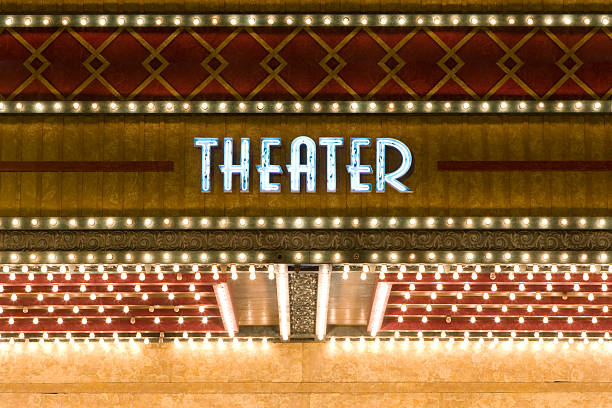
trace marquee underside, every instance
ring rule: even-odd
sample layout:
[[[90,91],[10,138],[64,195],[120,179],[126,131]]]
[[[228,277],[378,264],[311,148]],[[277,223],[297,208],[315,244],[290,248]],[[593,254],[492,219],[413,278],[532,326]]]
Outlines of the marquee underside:
[[[609,311],[608,274],[612,274],[609,249],[612,235],[605,227],[612,220],[608,218],[298,218],[116,218],[25,218],[3,219],[0,234],[1,283],[0,339],[11,342],[30,340],[87,341],[103,339],[121,341],[206,340],[217,337],[275,340],[350,338],[401,338],[443,341],[463,338],[485,341],[517,338],[550,342],[581,337],[606,340],[612,327]]]

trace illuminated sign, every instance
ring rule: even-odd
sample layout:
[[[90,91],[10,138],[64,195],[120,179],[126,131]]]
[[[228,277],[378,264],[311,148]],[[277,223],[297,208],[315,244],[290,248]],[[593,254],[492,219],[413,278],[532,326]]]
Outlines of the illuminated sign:
[[[401,192],[412,191],[399,180],[411,170],[413,162],[412,155],[408,147],[399,140],[391,138],[376,138],[375,143],[376,156],[375,165],[375,192],[384,192],[387,184]],[[303,176],[305,176],[305,192],[315,192],[317,188],[317,144],[312,138],[305,136],[300,136],[292,140],[290,148],[290,164],[285,166],[289,175],[291,192],[301,192]],[[223,164],[218,166],[223,176],[223,188],[225,192],[233,191],[233,175],[239,176],[240,192],[248,192],[250,188],[250,138],[241,138],[239,145],[238,163],[234,164],[234,140],[226,137],[223,141]],[[361,163],[361,151],[372,145],[370,138],[351,138],[348,147],[350,149],[349,162],[346,166],[351,192],[372,192],[372,184],[362,182],[362,175],[373,174],[372,165]],[[263,192],[281,192],[281,183],[271,182],[271,175],[283,175],[283,167],[279,164],[272,164],[272,148],[281,146],[281,138],[261,138],[259,163],[256,167],[259,177],[259,189]],[[337,183],[337,150],[345,144],[343,138],[335,137],[320,137],[317,143],[325,150],[324,157],[326,165],[325,184],[327,192],[335,192]],[[211,192],[212,156],[212,148],[219,146],[219,140],[215,138],[195,138],[195,146],[201,148],[201,187],[204,192]],[[386,159],[387,149],[393,149],[401,155],[400,165],[394,170],[387,173]]]

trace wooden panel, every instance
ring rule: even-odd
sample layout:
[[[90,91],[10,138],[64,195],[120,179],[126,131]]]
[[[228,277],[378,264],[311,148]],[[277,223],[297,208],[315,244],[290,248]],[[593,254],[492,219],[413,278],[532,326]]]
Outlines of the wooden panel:
[[[607,121],[603,117],[585,116],[508,117],[484,116],[333,116],[292,116],[162,117],[158,116],[77,118],[29,117],[25,120],[7,116],[0,117],[0,125],[4,130],[0,136],[1,160],[6,161],[34,160],[57,161],[147,161],[172,162],[174,171],[150,173],[62,173],[55,176],[44,173],[0,173],[2,214],[163,215],[361,215],[608,215],[611,192],[610,173],[602,171],[514,171],[474,172],[463,168],[458,171],[439,171],[437,162],[460,161],[534,161],[538,166],[554,161],[566,161],[584,170],[584,161],[606,162],[612,155],[612,138]],[[403,181],[414,193],[399,193],[390,188],[384,193],[351,193],[346,171],[349,137],[397,137],[409,146],[414,156],[414,171]],[[343,136],[346,145],[338,151],[338,193],[326,193],[324,184],[325,166],[319,162],[317,193],[290,193],[286,166],[290,161],[290,141],[301,134],[312,137]],[[213,148],[213,192],[200,192],[200,150],[192,145],[195,136],[218,137],[221,146],[223,137],[232,137],[237,150],[241,136],[251,138],[251,188],[249,193],[239,193],[236,176],[234,192],[224,194],[219,166],[223,160],[222,147]],[[259,177],[255,166],[259,163],[260,137],[281,137],[284,146],[273,149],[272,162],[283,165],[283,176],[273,176],[282,186],[282,193],[259,193]],[[375,166],[373,147],[363,149],[362,162]],[[388,154],[388,169],[395,169],[397,157]],[[364,182],[374,183],[373,175],[363,176]],[[324,150],[318,150],[320,160]]]

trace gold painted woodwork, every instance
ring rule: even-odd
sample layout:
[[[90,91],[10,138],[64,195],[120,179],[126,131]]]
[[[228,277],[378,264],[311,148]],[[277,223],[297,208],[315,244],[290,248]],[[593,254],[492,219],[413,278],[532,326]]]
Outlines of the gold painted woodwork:
[[[37,0],[3,0],[0,4],[0,10],[4,12],[25,13],[43,13],[78,12],[93,13],[99,12],[116,13],[126,13],[149,12],[153,13],[176,12],[206,12],[210,13],[229,12],[339,12],[480,12],[519,11],[532,12],[598,12],[611,10],[611,3],[605,0],[430,0],[170,0],[71,0],[59,1]]]
[[[222,349],[215,344],[176,345],[171,344],[129,345],[84,345],[22,344],[14,348],[4,344],[0,350],[3,377],[0,386],[0,407],[17,406],[89,407],[110,406],[253,407],[257,406],[310,408],[345,407],[430,407],[434,408],[477,407],[603,407],[612,407],[612,376],[608,368],[612,357],[610,346],[574,344],[570,346],[499,345],[493,350],[487,345],[480,347],[473,343],[467,346],[456,344],[449,350],[446,345],[418,345],[414,342],[407,346],[397,343],[391,349],[384,343],[377,347],[369,341],[362,349],[356,342],[348,347],[341,343],[334,346],[318,343],[269,344],[266,348],[257,342],[250,348],[243,342],[237,348],[227,343]]]
[[[612,179],[609,172],[439,172],[436,167],[439,160],[608,160],[612,155],[612,139],[609,121],[603,116],[377,116],[114,116],[0,116],[0,160],[172,160],[175,171],[167,173],[0,173],[0,215],[4,216],[201,215],[219,216],[302,215],[306,216],[435,215],[549,215],[554,216],[609,215],[612,201]],[[325,163],[319,159],[317,193],[290,193],[286,167],[281,180],[282,193],[260,193],[255,165],[259,162],[259,138],[264,137],[281,137],[284,145],[273,150],[273,163],[288,164],[290,140],[300,135],[345,137],[345,147],[339,152],[337,193],[326,193],[324,183]],[[350,193],[346,171],[348,137],[396,137],[409,145],[414,157],[414,172],[403,181],[415,192],[402,194],[389,187],[386,193]],[[233,137],[237,149],[240,137],[251,137],[251,192],[239,193],[235,176],[233,193],[223,193],[219,165],[222,159],[222,147],[213,149],[213,193],[200,192],[200,150],[193,147],[193,137]],[[362,162],[375,165],[374,148],[363,148]],[[393,156],[389,156],[388,170],[394,169]],[[364,177],[364,181],[374,183],[373,175]]]

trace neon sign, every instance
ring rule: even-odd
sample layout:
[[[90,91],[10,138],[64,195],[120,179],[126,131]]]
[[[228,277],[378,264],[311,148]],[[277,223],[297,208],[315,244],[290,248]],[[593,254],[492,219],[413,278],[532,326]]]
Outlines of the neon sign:
[[[401,192],[412,192],[409,188],[400,181],[412,168],[413,160],[410,149],[401,141],[391,138],[376,138],[374,146],[376,151],[375,170],[375,192],[384,192],[387,185]],[[311,137],[300,136],[292,140],[290,148],[290,163],[285,166],[289,176],[291,192],[302,192],[302,180],[305,175],[305,192],[317,192],[317,144]],[[238,164],[234,164],[234,140],[226,137],[223,141],[223,164],[218,166],[223,176],[223,188],[226,193],[234,190],[233,175],[239,176],[239,191],[248,192],[250,188],[250,138],[241,138],[239,144]],[[372,165],[361,163],[361,151],[372,146],[371,138],[351,138],[348,145],[350,150],[349,162],[346,166],[351,192],[372,192],[372,185],[362,181],[362,175],[373,174]],[[281,183],[271,182],[271,175],[283,175],[283,167],[279,164],[272,164],[272,148],[281,146],[281,138],[261,138],[259,163],[256,167],[259,177],[259,189],[263,192],[281,192]],[[323,157],[326,164],[325,182],[326,192],[335,192],[337,187],[338,167],[338,149],[344,146],[344,139],[337,137],[322,137],[318,139],[318,144],[324,151]],[[219,146],[219,140],[215,138],[195,138],[194,145],[201,149],[201,189],[205,192],[211,192],[212,148]],[[400,165],[394,170],[387,173],[386,153],[388,149],[393,149],[401,155]]]

